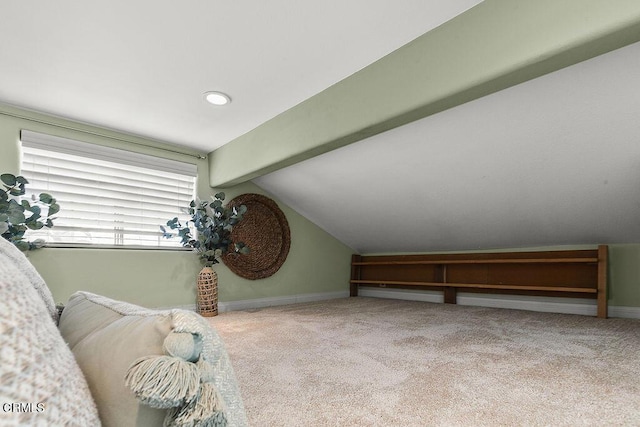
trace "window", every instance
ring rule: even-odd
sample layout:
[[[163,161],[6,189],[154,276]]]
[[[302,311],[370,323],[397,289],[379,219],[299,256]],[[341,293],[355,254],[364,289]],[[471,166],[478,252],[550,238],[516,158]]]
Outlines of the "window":
[[[21,135],[23,156],[21,174],[30,182],[27,186],[28,196],[44,192],[52,195],[60,206],[60,212],[55,215],[54,227],[29,232],[29,239],[42,238],[50,245],[59,246],[94,245],[127,246],[180,247],[179,239],[164,239],[158,227],[176,216],[184,220],[189,218],[182,211],[194,197],[195,179],[197,172],[196,165],[58,137],[22,130]]]

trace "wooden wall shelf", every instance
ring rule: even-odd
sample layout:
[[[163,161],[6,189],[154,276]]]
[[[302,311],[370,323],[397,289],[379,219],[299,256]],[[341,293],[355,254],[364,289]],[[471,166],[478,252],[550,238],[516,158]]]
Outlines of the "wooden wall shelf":
[[[608,246],[602,245],[595,250],[491,253],[449,254],[352,256],[351,273],[351,296],[357,296],[359,286],[366,286],[440,290],[444,292],[445,303],[456,303],[457,289],[467,292],[500,293],[588,298],[597,298],[597,317],[607,318],[607,262]]]

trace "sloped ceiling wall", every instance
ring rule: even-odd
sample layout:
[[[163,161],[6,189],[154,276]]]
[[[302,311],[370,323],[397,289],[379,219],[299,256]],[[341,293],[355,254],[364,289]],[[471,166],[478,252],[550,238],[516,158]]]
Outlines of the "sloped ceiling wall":
[[[509,248],[555,245],[640,242],[640,57],[640,42],[468,103],[255,179],[256,183],[357,251],[364,253],[395,251],[431,251]]]
[[[381,59],[298,104],[210,153],[210,184],[214,187],[235,185],[320,154],[408,123],[619,48],[640,41],[640,3],[634,0],[621,0],[614,8],[598,0],[535,1],[487,0],[417,38]]]
[[[640,3],[624,1],[615,9],[598,2],[508,2],[487,0],[375,63],[209,154],[212,186],[224,186],[250,179],[360,253],[441,251],[607,243],[640,242],[638,183],[638,114],[640,15]]]

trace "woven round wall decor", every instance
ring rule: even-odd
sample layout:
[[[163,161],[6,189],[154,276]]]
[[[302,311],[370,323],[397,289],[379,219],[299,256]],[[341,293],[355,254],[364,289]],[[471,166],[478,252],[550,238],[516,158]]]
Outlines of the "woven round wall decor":
[[[228,207],[244,205],[248,208],[243,218],[232,230],[231,237],[234,242],[244,242],[251,251],[247,254],[229,253],[222,257],[224,263],[236,274],[246,279],[255,280],[271,276],[278,271],[286,259],[290,246],[290,230],[286,217],[275,202],[269,198],[259,194],[249,193],[238,196],[229,202]]]

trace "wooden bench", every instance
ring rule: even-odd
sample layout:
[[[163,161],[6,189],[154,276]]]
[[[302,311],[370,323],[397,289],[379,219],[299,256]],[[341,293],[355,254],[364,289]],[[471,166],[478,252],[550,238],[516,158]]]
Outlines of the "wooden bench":
[[[597,317],[607,318],[607,245],[600,245],[598,249],[590,250],[448,254],[390,255],[352,256],[351,271],[351,296],[357,296],[359,286],[414,289],[440,290],[444,292],[444,302],[455,304],[458,290],[468,292],[553,296],[597,299]]]

